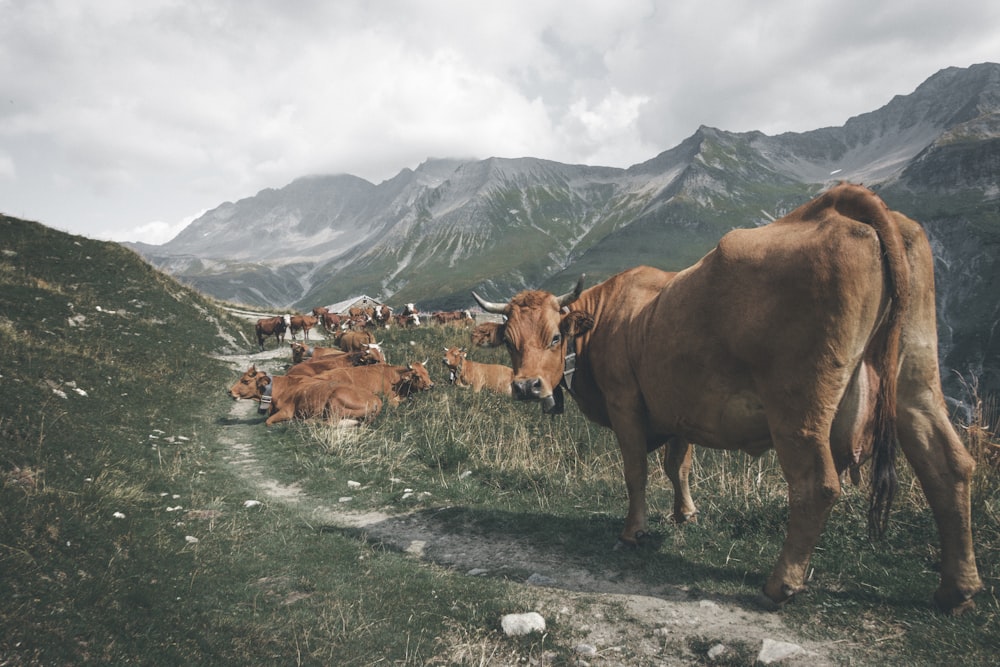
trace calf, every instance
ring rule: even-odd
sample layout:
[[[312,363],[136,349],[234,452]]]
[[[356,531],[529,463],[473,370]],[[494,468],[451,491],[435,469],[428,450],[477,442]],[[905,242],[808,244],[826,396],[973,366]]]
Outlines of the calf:
[[[467,359],[467,352],[464,348],[452,347],[445,349],[443,363],[449,370],[449,380],[458,387],[471,388],[475,393],[485,389],[508,396],[512,396],[511,385],[513,378],[513,369],[504,365],[479,363]]]

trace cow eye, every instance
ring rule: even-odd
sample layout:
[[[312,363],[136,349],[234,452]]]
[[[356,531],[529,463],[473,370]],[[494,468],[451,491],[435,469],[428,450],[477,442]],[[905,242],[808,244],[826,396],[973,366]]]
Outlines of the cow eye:
[[[553,337],[550,346],[553,347],[558,346],[561,341],[561,335],[557,332]]]

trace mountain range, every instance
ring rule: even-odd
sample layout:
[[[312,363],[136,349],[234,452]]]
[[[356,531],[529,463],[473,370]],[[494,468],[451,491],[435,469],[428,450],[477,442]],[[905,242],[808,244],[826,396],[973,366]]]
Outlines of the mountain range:
[[[563,292],[584,272],[590,284],[639,263],[676,271],[698,260],[729,229],[762,225],[785,214],[840,179],[864,184],[876,190],[888,204],[924,224],[935,250],[941,351],[947,384],[980,383],[979,390],[1000,394],[1000,117],[1000,63],[984,63],[965,68],[947,68],[931,76],[911,94],[895,96],[882,108],[850,118],[843,126],[769,136],[759,132],[734,133],[704,126],[678,145],[628,169],[564,164],[535,158],[468,160],[432,158],[377,185],[351,175],[307,176],[234,203],[227,202],[204,214],[168,243],[159,246],[129,244],[150,262],[211,296],[246,304],[304,310],[364,293],[393,305],[414,301],[425,310],[468,307],[471,289],[499,301],[528,286]]]

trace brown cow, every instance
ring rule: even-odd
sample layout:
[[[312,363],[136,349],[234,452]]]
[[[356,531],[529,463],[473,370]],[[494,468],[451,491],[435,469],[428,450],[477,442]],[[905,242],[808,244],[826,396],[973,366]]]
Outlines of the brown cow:
[[[279,344],[283,343],[285,334],[290,326],[290,315],[285,315],[259,319],[256,324],[255,331],[260,351],[264,351],[264,342],[267,337],[272,335],[278,340]]]
[[[475,321],[470,311],[466,310],[460,311],[438,311],[432,314],[433,321],[441,325],[465,326],[465,327],[474,325]]]
[[[328,356],[342,355],[346,353],[339,348],[323,347],[310,347],[298,342],[290,343],[292,355],[292,360],[293,364],[297,364],[306,361],[319,359]]]
[[[298,331],[303,331],[303,340],[306,341],[309,339],[309,332],[319,321],[317,317],[310,315],[292,315],[289,319],[289,328],[293,340],[295,340],[295,336]]]
[[[370,331],[364,330],[351,330],[343,333],[337,340],[338,345],[344,352],[354,352],[363,351],[369,345],[377,345],[374,335]]]
[[[511,396],[511,386],[513,379],[513,370],[509,367],[498,364],[490,364],[477,362],[467,359],[467,352],[464,348],[452,347],[445,349],[443,360],[444,365],[448,368],[450,381],[457,386],[464,388],[472,388],[474,392],[479,392],[484,388],[507,396]]]
[[[941,545],[941,582],[933,597],[937,608],[957,614],[974,605],[973,596],[981,587],[972,545],[969,491],[974,464],[948,420],[938,370],[932,253],[923,229],[860,186],[841,184],[768,226],[730,231],[699,263],[675,275],[643,267],[629,270],[581,293],[582,278],[575,291],[560,298],[541,291],[523,291],[507,303],[491,304],[474,295],[484,310],[508,316],[500,334],[511,354],[515,375],[512,388],[516,398],[541,400],[544,408],[558,404],[559,384],[566,383],[585,416],[614,430],[622,452],[630,508],[621,540],[633,545],[646,528],[647,452],[668,442],[664,466],[674,486],[676,515],[694,512],[688,491],[689,443],[759,454],[773,446],[789,487],[789,520],[782,552],[763,589],[763,601],[776,607],[803,589],[809,560],[840,490],[841,473],[874,456],[870,527],[882,533],[895,485],[894,450],[896,437],[919,479],[937,523]],[[565,382],[567,353],[575,352],[575,373]]]
[[[251,366],[230,389],[230,395],[236,399],[252,399],[260,401],[259,411],[268,413],[267,425],[295,418],[296,398],[303,383],[315,383],[353,387],[386,397],[392,405],[396,405],[416,392],[430,389],[434,386],[423,363],[414,363],[406,366],[391,366],[383,364],[328,370],[317,376],[272,376]]]
[[[322,418],[332,422],[355,419],[356,423],[371,421],[381,411],[382,401],[374,393],[358,386],[331,383],[322,377],[308,377],[272,376],[251,366],[230,389],[230,395],[236,399],[254,399],[260,401],[259,412],[268,414],[265,424],[269,426],[275,423],[292,419]]]
[[[318,375],[328,370],[374,364],[385,363],[385,359],[377,345],[367,347],[361,352],[344,352],[334,355],[329,355],[293,365],[287,372],[287,376],[313,376]]]

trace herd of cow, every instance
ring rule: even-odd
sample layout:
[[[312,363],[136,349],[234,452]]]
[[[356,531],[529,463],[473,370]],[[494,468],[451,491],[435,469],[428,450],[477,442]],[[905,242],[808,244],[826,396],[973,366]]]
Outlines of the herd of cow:
[[[351,307],[347,313],[331,313],[327,307],[314,307],[311,315],[287,315],[258,319],[255,330],[257,342],[260,350],[264,350],[265,341],[273,335],[282,345],[286,334],[290,334],[293,340],[299,332],[303,332],[304,340],[308,340],[309,331],[318,325],[329,335],[333,336],[336,342],[344,333],[385,328],[392,326],[409,327],[419,326],[421,322],[420,313],[413,303],[407,303],[399,314],[394,314],[390,307],[383,305],[365,308],[359,307]],[[428,319],[439,324],[451,324],[474,325],[474,319],[469,310],[462,311],[439,311],[431,314]]]
[[[932,511],[940,538],[940,584],[933,597],[936,607],[954,615],[974,606],[973,597],[982,587],[973,550],[970,501],[974,462],[950,422],[942,391],[938,361],[932,252],[922,226],[888,207],[875,193],[861,186],[840,183],[777,221],[762,227],[735,229],[695,265],[675,274],[648,267],[632,268],[584,291],[582,278],[574,290],[561,296],[538,290],[523,291],[506,302],[491,302],[472,294],[484,311],[503,315],[503,322],[480,325],[473,334],[473,344],[506,345],[513,365],[489,380],[467,377],[471,364],[459,350],[448,351],[455,383],[502,389],[518,399],[540,401],[544,412],[560,412],[565,389],[588,419],[614,430],[622,452],[629,507],[620,542],[635,545],[646,533],[647,453],[663,448],[663,468],[674,489],[674,520],[687,521],[697,512],[688,488],[692,444],[758,455],[773,447],[788,486],[789,518],[781,554],[763,588],[761,602],[775,609],[804,588],[809,563],[846,474],[857,484],[861,465],[871,458],[870,528],[878,535],[884,529],[896,486],[895,462],[897,445],[913,468]],[[377,409],[380,393],[392,400],[432,386],[422,364],[399,367],[370,363],[339,372],[336,394],[316,397],[302,389],[284,389],[291,406],[276,407],[274,387],[269,423],[296,413],[325,416],[334,401],[339,414],[355,413],[363,419]],[[251,368],[233,389],[233,396],[262,396],[277,380]],[[378,375],[378,381],[346,380],[361,372]],[[284,384],[306,386],[290,372]]]
[[[270,374],[251,365],[230,389],[232,398],[256,400],[267,425],[294,419],[321,419],[339,425],[358,425],[371,422],[381,411],[384,399],[395,405],[418,392],[434,387],[425,363],[414,362],[401,367],[388,364],[381,346],[375,339],[373,329],[389,326],[393,322],[407,326],[419,326],[419,315],[412,304],[408,304],[398,320],[382,316],[390,312],[388,308],[354,309],[343,317],[332,314],[324,307],[313,309],[313,315],[288,315],[259,319],[256,324],[258,343],[262,351],[267,336],[275,336],[280,344],[284,344],[284,333],[291,332],[291,368],[283,375]],[[466,348],[453,347],[445,349],[443,361],[452,384],[475,391],[489,390],[510,396],[514,372],[509,366],[468,361]],[[310,329],[320,323],[331,337],[336,347],[317,347],[294,341],[295,335],[302,330],[304,341],[308,341]],[[464,325],[475,324],[469,311],[435,312],[431,321]]]

